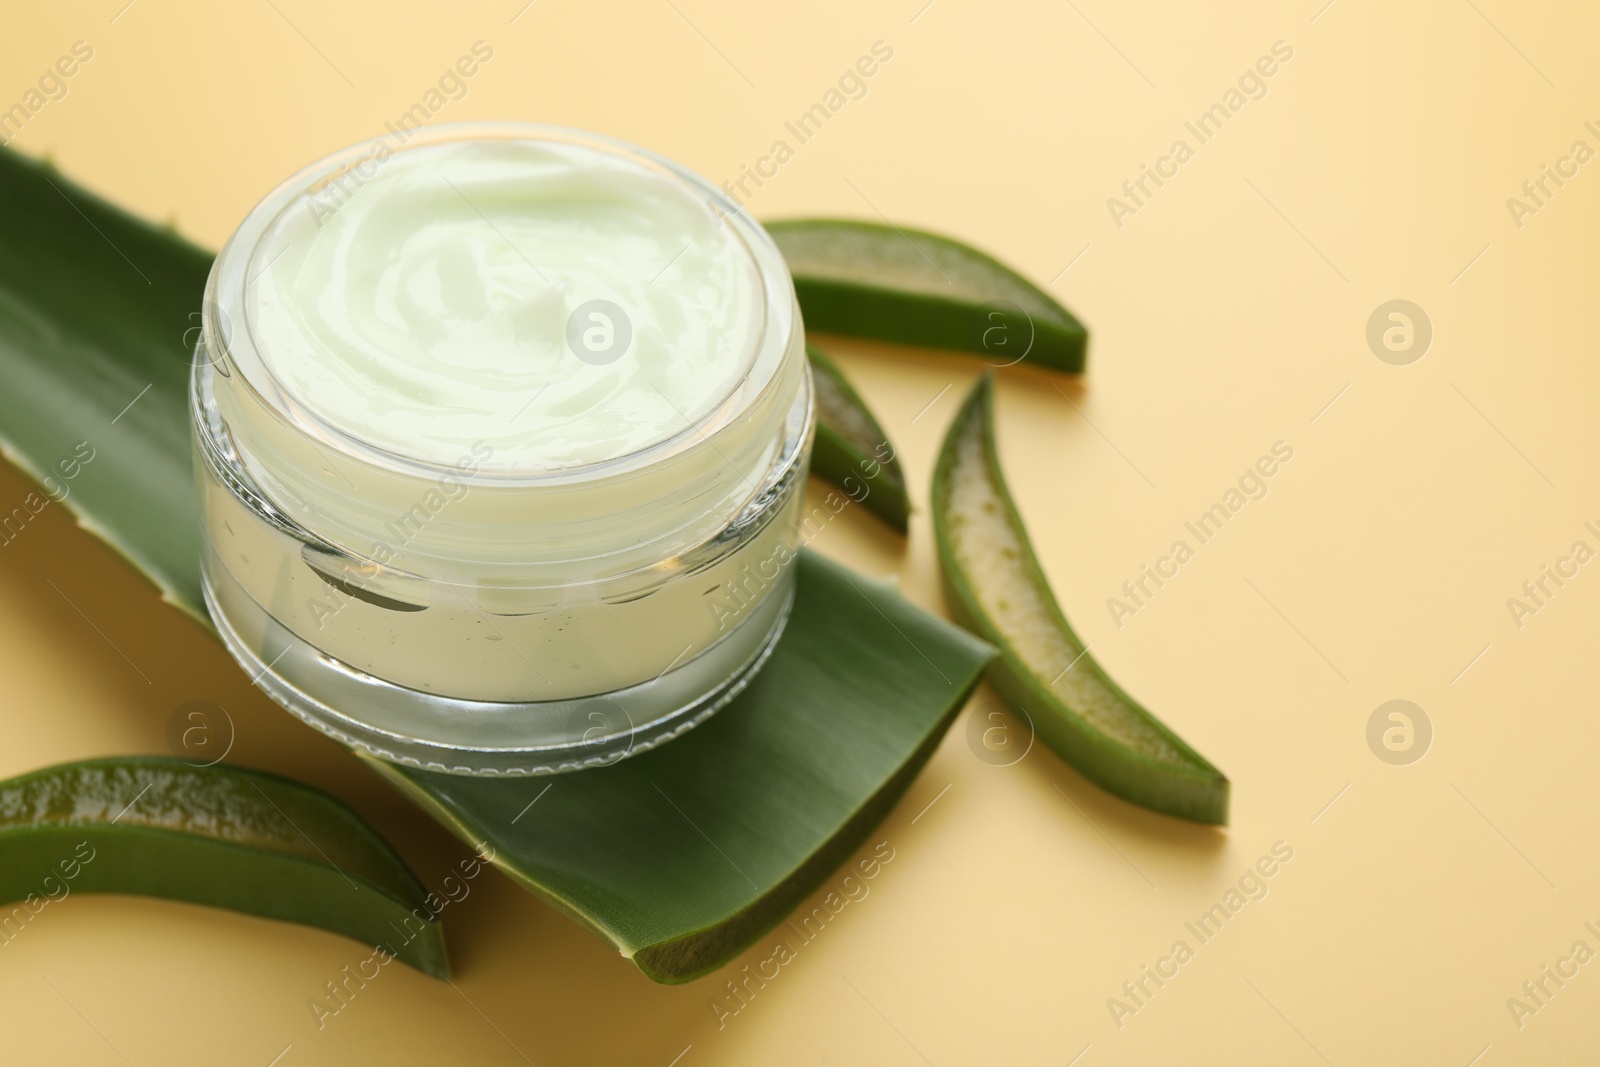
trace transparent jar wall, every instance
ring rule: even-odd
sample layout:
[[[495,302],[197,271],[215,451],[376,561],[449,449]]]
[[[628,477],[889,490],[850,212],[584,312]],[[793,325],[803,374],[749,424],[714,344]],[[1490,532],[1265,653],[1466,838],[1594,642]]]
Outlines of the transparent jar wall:
[[[198,462],[203,515],[213,561],[280,625],[348,667],[406,687],[457,699],[495,702],[564,700],[628,688],[693,659],[743,625],[769,596],[780,595],[786,569],[773,561],[787,560],[798,544],[797,518],[808,448],[809,389],[798,399],[788,448],[781,450],[761,495],[714,540],[646,569],[595,581],[547,584],[498,569],[492,572],[424,575],[394,570],[334,548],[300,529],[297,535],[224,483],[202,446]],[[200,367],[196,398],[204,406],[210,367]]]
[[[460,774],[531,774],[601,765],[660,742],[703,719],[743,687],[781,633],[793,592],[793,569],[811,441],[812,399],[809,376],[796,397],[767,478],[746,508],[717,536],[693,549],[633,572],[564,584],[513,578],[504,568],[446,576],[401,572],[352,555],[313,536],[262,494],[239,462],[217,408],[208,399],[213,367],[201,362],[192,382],[197,472],[207,544],[203,560],[208,603],[228,646],[273,698],[320,729],[387,759]]]

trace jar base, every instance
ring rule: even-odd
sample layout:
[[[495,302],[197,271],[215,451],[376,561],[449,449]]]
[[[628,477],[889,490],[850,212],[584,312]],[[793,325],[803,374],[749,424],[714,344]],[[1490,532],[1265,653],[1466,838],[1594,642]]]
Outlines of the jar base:
[[[793,576],[786,567],[781,582],[742,625],[685,663],[671,667],[653,680],[610,692],[556,701],[488,702],[452,698],[399,686],[372,676],[321,651],[280,624],[241,587],[225,567],[215,566],[209,550],[202,572],[205,603],[227,649],[252,678],[274,701],[313,727],[355,749],[392,763],[456,775],[518,777],[561,773],[606,766],[666,742],[706,720],[740,693],[763,665],[784,630],[794,598]]]

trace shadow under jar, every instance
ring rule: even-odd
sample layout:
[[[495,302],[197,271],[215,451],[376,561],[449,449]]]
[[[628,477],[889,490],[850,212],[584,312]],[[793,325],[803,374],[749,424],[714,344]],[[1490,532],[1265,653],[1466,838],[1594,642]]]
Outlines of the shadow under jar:
[[[655,154],[606,138],[549,126],[451,125],[340,152],[292,176],[251,211],[217,259],[208,284],[190,397],[206,543],[203,565],[207,605],[230,651],[271,697],[319,730],[384,759],[449,773],[520,776],[604,765],[677,736],[728,703],[762,665],[788,618],[814,412],[801,321],[787,267],[766,233],[703,179]]]

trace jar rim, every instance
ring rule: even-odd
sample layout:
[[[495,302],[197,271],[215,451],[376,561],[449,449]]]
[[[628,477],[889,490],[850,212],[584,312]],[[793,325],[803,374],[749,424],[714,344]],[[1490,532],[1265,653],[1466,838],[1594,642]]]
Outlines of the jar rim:
[[[416,130],[396,146],[390,133],[338,150],[298,170],[274,188],[248,212],[211,267],[202,315],[202,341],[209,360],[246,390],[258,408],[285,429],[320,448],[336,449],[340,459],[406,477],[436,478],[455,469],[448,463],[410,454],[364,438],[316,412],[283,385],[252,328],[247,310],[251,288],[260,275],[255,261],[263,239],[284,214],[383,151],[392,155],[440,144],[493,141],[566,144],[588,148],[670,177],[695,199],[702,200],[721,225],[727,226],[755,275],[759,302],[749,351],[743,354],[744,372],[701,414],[676,432],[630,452],[600,460],[550,469],[509,468],[483,464],[473,478],[504,488],[569,485],[638,475],[704,445],[720,429],[759,404],[777,379],[797,323],[792,283],[780,251],[760,224],[708,180],[665,156],[616,138],[552,124],[500,121],[440,124]]]

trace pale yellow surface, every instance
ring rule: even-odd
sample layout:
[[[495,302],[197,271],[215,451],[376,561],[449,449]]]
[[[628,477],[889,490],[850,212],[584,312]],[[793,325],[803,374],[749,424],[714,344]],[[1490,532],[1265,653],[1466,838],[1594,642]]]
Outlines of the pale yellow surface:
[[[379,132],[479,38],[496,54],[440,119],[532,119],[590,128],[648,145],[720,181],[751,164],[878,39],[895,55],[751,200],[757,215],[884,215],[979,242],[1064,299],[1095,331],[1084,385],[1013,370],[1000,376],[1001,447],[1014,489],[1066,611],[1107,669],[1233,779],[1233,825],[1224,834],[1147,814],[1101,794],[1039,746],[1011,768],[978,760],[962,719],[879,833],[896,851],[871,888],[723,1029],[708,1007],[723,978],[657,988],[603,945],[493,873],[446,914],[457,989],[394,966],[319,1031],[305,1002],[367,949],[331,934],[157,900],[75,897],[53,906],[0,954],[0,1012],[6,1063],[299,1064],[1159,1064],[1555,1064],[1593,1061],[1600,1022],[1600,963],[1589,963],[1518,1029],[1505,1001],[1600,923],[1595,636],[1600,574],[1587,566],[1519,629],[1505,602],[1600,520],[1592,243],[1600,221],[1600,163],[1588,164],[1519,230],[1505,202],[1600,119],[1595,9],[1470,0],[1215,5],[997,2],[748,5],[702,0],[395,5],[239,0],[224,4],[102,1],[10,6],[0,36],[0,101],[10,103],[79,38],[96,56],[16,140],[98,190],[215,246],[264,190],[308,160]],[[345,754],[268,703],[215,645],[55,507],[0,552],[1,774],[103,753],[162,752],[168,714],[191,698],[223,703],[239,725],[234,759],[318,782],[360,806],[431,881],[461,849]],[[979,365],[968,359],[839,342],[833,346],[902,449],[921,506],[937,438]],[[1295,58],[1119,230],[1104,204],[1281,38]],[[1119,630],[1104,604],[1281,438],[1295,458]],[[1120,1030],[1106,1001],[1157,959],[1279,839],[1295,857]],[[922,511],[904,551],[864,514],[829,526],[818,547],[938,605],[931,531]],[[1363,336],[1372,309],[1395,297],[1420,303],[1436,328],[1427,357],[1402,368],[1375,359]],[[1381,763],[1364,740],[1371,711],[1401,696],[1424,707],[1436,730],[1431,752],[1410,767]],[[5,470],[0,505],[28,491]]]

